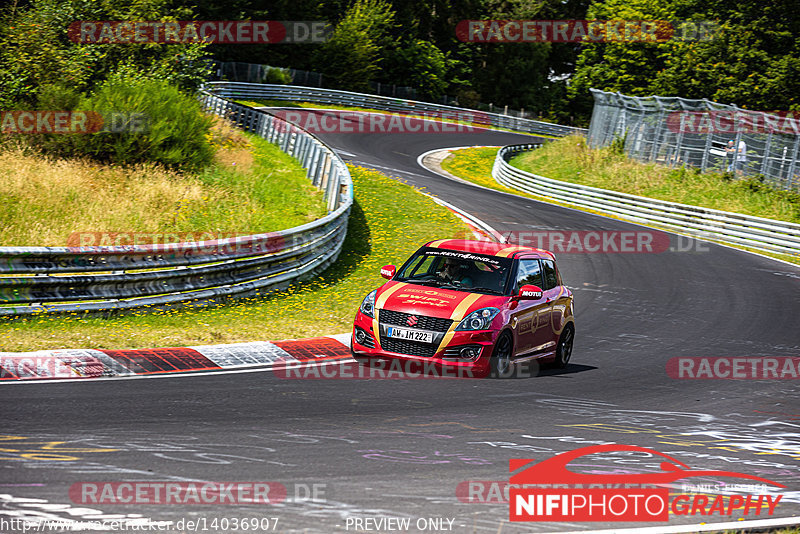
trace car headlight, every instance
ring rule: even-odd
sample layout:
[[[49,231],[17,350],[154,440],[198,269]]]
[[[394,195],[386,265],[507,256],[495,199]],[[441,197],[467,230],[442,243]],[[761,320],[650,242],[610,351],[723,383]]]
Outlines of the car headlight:
[[[497,308],[491,307],[487,307],[474,311],[461,321],[455,330],[483,330],[488,329],[493,319],[501,311]]]
[[[365,315],[371,318],[374,318],[375,297],[377,290],[373,290],[365,297],[361,304],[360,308],[360,312]]]

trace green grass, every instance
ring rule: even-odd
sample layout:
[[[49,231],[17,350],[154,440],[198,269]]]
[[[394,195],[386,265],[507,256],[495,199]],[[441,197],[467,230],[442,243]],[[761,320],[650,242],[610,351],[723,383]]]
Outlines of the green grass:
[[[255,135],[245,134],[252,146],[254,159],[252,168],[244,172],[236,171],[234,162],[228,166],[221,164],[197,176],[203,186],[214,191],[216,195],[200,209],[185,216],[187,230],[196,227],[228,228],[246,233],[256,233],[284,229],[304,224],[324,216],[327,212],[323,193],[309,182],[306,171],[297,160],[285,153],[277,146]]]
[[[73,233],[137,232],[159,234],[218,232],[243,235],[279,230],[307,223],[325,215],[326,208],[322,193],[307,180],[305,171],[298,162],[264,139],[231,131],[224,124],[212,140],[217,148],[214,164],[198,174],[181,174],[154,166],[121,167],[100,165],[87,160],[55,160],[18,149],[0,151],[0,246],[65,246]]]
[[[62,317],[38,317],[6,323],[0,330],[0,346],[3,350],[16,351],[63,348],[146,348],[302,338],[349,331],[357,308],[366,294],[383,282],[378,270],[385,264],[399,265],[418,247],[430,240],[464,235],[465,227],[453,214],[413,188],[374,171],[351,166],[355,189],[355,203],[351,211],[348,234],[339,261],[315,279],[293,287],[286,291],[262,297],[243,299],[234,303],[209,309],[184,309],[155,313],[137,312],[133,315],[111,319],[87,318],[74,315]]]
[[[634,161],[610,148],[589,149],[583,137],[571,136],[545,145],[540,149],[522,153],[513,158],[510,163],[518,168],[553,179],[691,205],[779,220],[800,223],[800,194],[776,190],[768,187],[753,179],[733,180],[730,175],[721,173],[702,173],[695,169],[678,168],[674,169],[654,163],[645,164]]]
[[[496,182],[491,174],[494,161],[499,147],[478,147],[454,150],[448,158],[442,161],[441,165],[444,170],[456,176],[485,187],[518,194],[519,192]]]
[[[729,181],[717,174],[707,174],[638,163],[605,149],[596,154],[587,154],[583,138],[567,137],[536,150],[516,156],[511,163],[525,170],[550,178],[584,184],[607,189],[614,189],[645,196],[642,190],[660,190],[664,196],[656,198],[732,211],[735,205],[750,208],[739,212],[764,217],[800,223],[800,197],[796,202],[791,194],[769,189],[758,183],[739,181]],[[498,147],[456,149],[440,164],[444,170],[458,177],[489,188],[594,213],[601,213],[507,187],[495,181],[491,173]],[[799,256],[758,251],[745,247],[735,247],[791,262],[800,264]],[[717,200],[711,205],[700,202],[706,192],[708,197]],[[724,192],[726,201],[721,202],[714,191]],[[581,154],[587,161],[583,164],[576,162]],[[661,183],[655,182],[658,176],[666,176]],[[674,197],[669,194],[670,188],[675,190]],[[581,176],[580,181],[567,178]],[[614,178],[604,179],[609,174]],[[651,184],[647,189],[642,184]]]

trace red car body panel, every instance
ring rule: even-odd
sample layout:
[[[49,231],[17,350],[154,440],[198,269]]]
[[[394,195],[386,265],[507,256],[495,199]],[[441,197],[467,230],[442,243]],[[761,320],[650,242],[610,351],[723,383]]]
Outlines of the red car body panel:
[[[508,291],[503,295],[472,292],[466,287],[456,289],[423,285],[410,282],[390,280],[376,290],[373,318],[359,310],[355,318],[352,339],[352,349],[354,356],[365,358],[393,358],[407,360],[431,361],[436,365],[462,369],[476,376],[485,376],[488,372],[495,343],[503,332],[510,332],[513,340],[513,355],[516,361],[534,359],[553,360],[558,339],[565,326],[573,321],[572,292],[561,284],[543,291],[540,299],[522,299]],[[418,253],[427,247],[435,249],[510,259],[543,259],[555,261],[553,254],[544,250],[491,242],[456,240],[439,240],[426,244]],[[423,332],[434,332],[434,343],[398,343],[387,338],[387,327],[392,326]],[[487,328],[479,330],[456,330],[460,322],[473,312],[488,307],[500,309]],[[454,357],[454,352],[465,346],[472,346],[480,352],[474,359]],[[359,342],[357,334],[362,329],[363,342]],[[517,263],[510,263],[513,276]]]

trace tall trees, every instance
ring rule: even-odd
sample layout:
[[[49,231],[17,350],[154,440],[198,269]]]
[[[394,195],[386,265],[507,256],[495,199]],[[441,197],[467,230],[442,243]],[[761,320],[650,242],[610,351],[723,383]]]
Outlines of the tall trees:
[[[384,57],[381,52],[389,49],[391,37],[390,33],[395,24],[393,11],[387,0],[356,0],[347,10],[336,26],[329,40],[320,46],[316,55],[316,64],[324,67],[325,74],[332,79],[338,88],[350,90],[369,90],[369,84],[381,70]]]
[[[586,112],[588,87],[636,95],[680,96],[686,98],[703,98],[724,103],[733,103],[745,108],[763,110],[800,109],[800,32],[796,0],[777,0],[766,3],[750,0],[670,0],[656,2],[652,0],[595,0],[589,8],[588,18],[633,20],[640,19],[651,20],[711,22],[715,29],[708,39],[675,39],[660,43],[586,44],[581,52],[570,92],[572,104]]]
[[[364,91],[373,81],[415,87],[423,97],[462,96],[462,102],[477,101],[527,109],[567,123],[573,116],[587,121],[591,111],[590,87],[636,95],[659,95],[709,99],[753,109],[800,109],[800,18],[797,14],[797,0],[614,0],[420,0],[412,3],[393,0],[275,0],[265,3],[254,0],[30,0],[31,7],[17,8],[12,24],[7,10],[0,26],[0,107],[7,107],[9,99],[27,98],[37,86],[63,79],[81,90],[94,86],[122,62],[143,73],[157,73],[185,87],[195,86],[202,77],[202,62],[195,60],[205,54],[224,61],[239,61],[318,71],[336,88]],[[74,20],[191,20],[251,20],[326,21],[334,30],[325,44],[202,45],[78,45],[67,40],[66,27]],[[562,20],[566,19],[693,21],[711,21],[718,28],[709,40],[673,40],[656,43],[628,42],[542,43],[505,44],[461,42],[454,31],[461,20]]]
[[[39,89],[55,84],[64,84],[79,92],[92,89],[121,67],[135,71],[140,77],[149,76],[171,82],[185,89],[194,89],[208,76],[204,62],[196,61],[203,55],[204,43],[175,44],[78,44],[70,40],[69,26],[76,21],[153,20],[185,20],[193,18],[190,9],[173,7],[168,0],[125,0],[97,2],[92,0],[36,0],[26,7],[8,6],[0,14],[0,104],[4,109],[16,102],[34,100]]]

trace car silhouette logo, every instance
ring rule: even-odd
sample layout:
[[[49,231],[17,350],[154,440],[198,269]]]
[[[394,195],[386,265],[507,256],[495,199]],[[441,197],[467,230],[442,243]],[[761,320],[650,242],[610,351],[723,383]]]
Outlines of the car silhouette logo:
[[[642,447],[618,444],[590,446],[567,452],[539,462],[535,462],[531,460],[515,459],[510,460],[510,471],[515,471],[527,465],[526,469],[510,477],[510,484],[604,484],[619,483],[623,479],[626,483],[662,485],[674,482],[681,479],[700,476],[717,476],[749,479],[780,487],[786,486],[764,478],[732,471],[712,470],[696,470],[671,457],[657,451]],[[580,457],[596,453],[608,453],[617,451],[631,451],[648,453],[665,460],[660,465],[662,472],[639,474],[584,474],[571,471],[566,467],[571,461]]]
[[[408,317],[407,322],[408,326],[414,327],[418,322],[418,318],[416,316],[412,315],[413,316]]]

